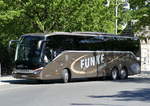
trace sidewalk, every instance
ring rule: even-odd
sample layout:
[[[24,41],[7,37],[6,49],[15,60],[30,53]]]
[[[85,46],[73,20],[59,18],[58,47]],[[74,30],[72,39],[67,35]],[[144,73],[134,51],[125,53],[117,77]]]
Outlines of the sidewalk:
[[[134,74],[135,77],[146,78],[150,78],[150,71],[141,71],[141,74],[135,75]]]
[[[0,79],[0,85],[9,84],[4,82],[3,81],[11,80],[15,80],[15,78],[14,78],[10,75],[8,76],[1,76]]]

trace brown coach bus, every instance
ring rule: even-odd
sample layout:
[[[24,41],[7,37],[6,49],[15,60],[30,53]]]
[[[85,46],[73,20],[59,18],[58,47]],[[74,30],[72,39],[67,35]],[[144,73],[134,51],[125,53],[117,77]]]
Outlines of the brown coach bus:
[[[55,32],[48,34],[26,34],[21,36],[19,40],[15,41],[10,41],[10,46],[12,42],[16,42],[17,46],[15,56],[15,68],[12,75],[16,78],[30,79],[43,80],[58,79],[62,79],[66,83],[70,81],[74,78],[87,78],[100,77],[109,76],[112,80],[121,79],[126,79],[130,75],[138,74],[141,72],[140,63],[140,40],[136,37],[121,36],[117,35],[108,34],[97,32]]]

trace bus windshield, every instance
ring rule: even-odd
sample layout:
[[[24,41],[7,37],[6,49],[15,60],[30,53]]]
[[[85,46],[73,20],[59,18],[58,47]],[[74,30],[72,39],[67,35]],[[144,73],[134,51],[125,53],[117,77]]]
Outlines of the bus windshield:
[[[26,67],[27,68],[36,68],[37,64],[38,66],[40,62],[41,49],[38,49],[38,43],[41,39],[42,40],[44,39],[41,37],[27,36],[23,36],[20,40],[20,41],[17,46],[15,58],[15,61],[17,66],[21,66],[23,67],[21,68],[25,68],[25,67],[24,67],[22,66],[27,66]],[[17,67],[19,68],[21,67],[19,67]]]

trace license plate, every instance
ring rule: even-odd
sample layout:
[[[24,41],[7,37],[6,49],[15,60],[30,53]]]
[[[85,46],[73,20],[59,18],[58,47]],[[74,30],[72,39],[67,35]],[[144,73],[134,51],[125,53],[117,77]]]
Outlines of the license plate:
[[[17,73],[33,73],[33,71],[31,70],[16,70]]]
[[[23,78],[26,78],[28,76],[26,75],[22,75]]]

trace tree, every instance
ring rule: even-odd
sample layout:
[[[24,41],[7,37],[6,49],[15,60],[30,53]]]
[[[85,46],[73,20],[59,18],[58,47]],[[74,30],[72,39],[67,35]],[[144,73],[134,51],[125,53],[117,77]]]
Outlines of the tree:
[[[2,8],[0,16],[1,24],[1,28],[0,32],[6,36],[10,36],[7,38],[17,37],[22,34],[32,32],[43,32],[64,31],[70,31],[68,32],[77,31],[91,31],[106,32],[113,33],[114,29],[114,19],[115,21],[114,13],[112,16],[113,10],[112,13],[110,8],[108,8],[104,7],[103,2],[106,0],[90,0],[92,1],[86,0],[35,0],[9,0],[9,2],[6,0],[1,0],[1,4],[3,9]]]
[[[146,26],[150,26],[150,11],[149,13],[150,7],[150,1],[148,0],[130,0],[130,2],[132,10],[132,20],[136,20],[137,21],[134,25],[133,28],[134,26],[134,31],[136,32],[141,30],[141,28]]]

